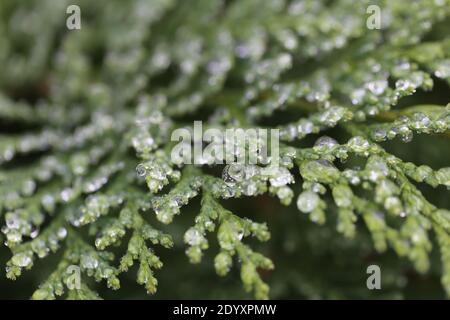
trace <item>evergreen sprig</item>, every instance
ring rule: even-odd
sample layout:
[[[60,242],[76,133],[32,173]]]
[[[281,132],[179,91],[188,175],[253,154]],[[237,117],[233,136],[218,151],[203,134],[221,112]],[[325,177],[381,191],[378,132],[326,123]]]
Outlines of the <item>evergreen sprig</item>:
[[[430,253],[435,242],[440,248],[442,260],[442,285],[450,296],[450,210],[435,206],[421,191],[422,183],[447,193],[450,187],[450,167],[436,168],[403,160],[384,147],[385,140],[411,141],[414,135],[429,135],[431,140],[450,136],[450,105],[429,102],[403,103],[418,93],[432,90],[437,81],[448,95],[450,82],[450,40],[447,27],[450,17],[450,1],[354,0],[319,1],[315,0],[238,0],[75,1],[82,11],[82,30],[69,31],[65,26],[67,1],[27,1],[5,0],[0,2],[0,203],[3,241],[13,254],[6,264],[6,276],[14,280],[47,255],[62,251],[56,268],[31,296],[35,299],[53,299],[59,296],[76,299],[99,299],[88,278],[105,282],[110,289],[119,289],[121,275],[138,263],[136,280],[150,294],[157,292],[157,270],[164,266],[158,254],[174,245],[171,235],[160,230],[163,224],[177,224],[178,216],[194,197],[202,200],[189,228],[182,231],[189,261],[197,265],[212,241],[219,245],[213,263],[218,275],[226,276],[237,263],[244,288],[260,300],[270,297],[263,270],[272,270],[277,262],[253,250],[251,236],[266,242],[271,237],[266,223],[255,222],[250,212],[234,212],[226,208],[226,199],[273,195],[286,207],[295,200],[299,211],[306,214],[312,222],[322,225],[329,219],[337,220],[336,230],[345,238],[355,239],[363,223],[370,232],[375,250],[382,253],[390,248],[411,261],[418,272],[425,273],[430,269]],[[279,166],[265,165],[208,165],[210,159],[203,159],[204,166],[171,162],[171,133],[177,128],[191,128],[191,119],[204,119],[205,127],[280,128]],[[383,11],[380,31],[366,28],[367,6],[377,4]],[[66,269],[74,265],[81,269],[81,288],[66,288],[71,276]],[[314,285],[303,278],[302,292],[314,292]],[[288,113],[288,121],[277,120],[282,113]],[[442,150],[442,156],[449,160],[448,150]],[[116,253],[124,242],[126,252]],[[217,173],[216,168],[225,170],[223,178]],[[360,158],[361,167],[351,165]]]

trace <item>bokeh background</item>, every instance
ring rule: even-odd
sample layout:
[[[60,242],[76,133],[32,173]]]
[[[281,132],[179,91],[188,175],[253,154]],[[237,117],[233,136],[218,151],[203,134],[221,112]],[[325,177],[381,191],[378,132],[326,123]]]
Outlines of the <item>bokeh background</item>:
[[[272,259],[276,269],[262,274],[271,288],[271,297],[277,299],[297,299],[386,298],[390,299],[413,298],[446,298],[440,283],[441,266],[437,245],[433,248],[431,270],[425,275],[418,274],[407,260],[399,258],[390,250],[381,256],[375,252],[368,232],[363,224],[359,223],[356,239],[349,240],[338,234],[335,227],[335,219],[330,218],[325,226],[314,225],[292,205],[288,207],[281,206],[277,200],[268,196],[254,198],[223,201],[224,206],[241,216],[246,216],[258,222],[267,222],[272,235],[271,240],[265,243],[253,242],[252,246]],[[68,1],[0,0],[0,14],[1,36],[14,46],[8,50],[0,47],[0,93],[15,101],[25,101],[32,104],[47,97],[48,91],[48,73],[53,64],[45,58],[52,55],[46,49],[55,50],[58,41],[48,46],[48,29],[55,30],[50,34],[57,39],[66,32],[64,24],[66,15],[63,9],[59,18],[45,16],[46,7],[54,5],[64,9]],[[122,288],[117,291],[108,290],[104,283],[92,283],[92,287],[104,298],[121,299],[228,299],[253,298],[242,289],[238,268],[234,268],[224,279],[215,275],[213,259],[218,250],[214,235],[209,235],[211,247],[206,252],[202,264],[191,265],[186,256],[182,235],[190,225],[200,206],[198,199],[187,206],[172,225],[165,226],[150,217],[152,224],[172,235],[175,243],[174,250],[167,250],[159,247],[155,249],[164,264],[163,268],[155,272],[159,283],[157,294],[151,296],[147,295],[144,288],[135,282],[136,267],[120,276]],[[426,164],[436,169],[450,165],[450,146],[448,138],[442,136],[420,135],[407,144],[397,140],[381,144],[391,153],[416,164]],[[44,259],[37,260],[32,270],[26,272],[16,281],[6,280],[4,269],[0,274],[0,299],[28,299],[41,282],[52,272],[61,256],[59,252]],[[430,92],[420,92],[402,101],[399,108],[420,104],[448,104],[450,95],[448,85],[435,77],[435,88]],[[83,12],[83,28],[95,28],[100,11],[106,10],[110,1],[71,1],[89,9]],[[442,187],[434,189],[420,184],[421,189],[429,200],[438,207],[450,209],[449,192]],[[366,268],[372,264],[380,265],[382,273],[382,290],[369,291],[366,286]],[[80,45],[86,46],[86,41],[92,41],[91,50],[87,53],[95,64],[101,64],[102,52],[95,39],[84,39],[80,36]],[[426,40],[440,39],[448,30],[449,20],[433,28]],[[302,116],[298,113],[280,112],[266,122],[286,123],[294,117]],[[3,135],[20,132],[20,128],[0,122],[0,140]],[[342,141],[348,140],[348,135],[337,128],[324,133]],[[8,248],[0,245],[0,266],[4,267],[11,254]],[[314,135],[301,142],[301,146],[311,146],[318,136]],[[42,48],[34,45],[35,51],[28,51],[30,42],[42,42]],[[115,249],[119,258],[124,251],[122,246]],[[30,28],[43,28],[42,33],[29,31]],[[336,214],[332,209],[327,212],[331,218]],[[298,184],[294,191],[301,191]],[[19,24],[27,24],[22,29]],[[2,74],[2,69],[9,71]]]

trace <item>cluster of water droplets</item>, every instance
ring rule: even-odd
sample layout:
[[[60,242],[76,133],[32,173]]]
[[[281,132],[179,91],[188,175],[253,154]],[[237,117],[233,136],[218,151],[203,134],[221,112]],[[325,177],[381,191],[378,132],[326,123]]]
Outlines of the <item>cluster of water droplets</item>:
[[[47,150],[60,142],[60,133],[47,129],[49,130],[44,130],[40,133],[36,134],[28,134],[21,137],[15,138],[5,139],[0,145],[0,164],[8,162],[14,159],[15,155],[25,154],[33,152],[38,152]]]
[[[21,268],[31,268],[34,261],[34,255],[36,255],[40,258],[46,257],[51,252],[56,252],[60,247],[62,241],[67,237],[67,228],[54,224],[49,227],[43,234],[34,236],[34,239],[27,243],[19,245],[16,252],[7,263],[7,277],[13,279],[21,275]]]
[[[152,199],[152,206],[158,220],[163,223],[167,224],[171,222],[174,216],[180,214],[180,208],[188,203],[190,199],[191,199],[198,195],[198,191],[201,185],[201,178],[187,178],[186,180],[182,181],[173,189],[166,195]]]
[[[450,117],[447,108],[442,108],[443,110],[439,114],[428,115],[423,112],[416,112],[409,116],[405,115],[400,116],[397,120],[391,123],[381,124],[372,129],[371,136],[375,141],[382,141],[394,139],[394,138],[399,136],[403,142],[410,142],[413,137],[413,132],[420,133],[440,133],[444,132],[450,128]]]
[[[124,199],[122,196],[114,195],[95,194],[88,197],[83,207],[79,211],[75,212],[71,215],[69,219],[71,224],[77,227],[85,225],[93,222],[97,220],[102,216],[107,214],[111,208],[119,206],[123,203]]]
[[[5,225],[1,228],[2,233],[6,235],[5,246],[13,247],[22,242],[25,235],[31,238],[35,238],[39,234],[39,230],[37,226],[41,224],[43,220],[42,214],[36,214],[25,209],[17,209],[17,210],[5,213]]]
[[[435,64],[435,70],[434,75],[439,78],[449,80],[450,78],[450,59],[445,59]]]
[[[286,185],[294,183],[294,177],[286,167],[282,166],[261,166],[251,165],[231,164],[224,167],[222,178],[225,183],[224,185],[216,184],[213,186],[213,190],[222,197],[226,198],[238,196],[241,193],[247,196],[252,196],[263,193],[267,190],[267,183],[270,183],[270,191],[278,196],[283,203],[288,204],[293,194],[291,189]],[[293,165],[290,161],[285,164],[288,165]]]
[[[96,248],[103,250],[107,247],[118,242],[126,233],[125,227],[120,221],[116,221],[108,224],[98,232],[94,243]]]
[[[125,163],[120,161],[118,162],[104,165],[100,167],[95,175],[89,178],[83,183],[82,187],[82,191],[86,194],[94,193],[98,191],[107,184],[112,176],[120,171],[125,168]],[[70,200],[66,200],[62,199],[66,202]]]
[[[322,111],[315,113],[308,118],[304,119],[300,119],[297,123],[286,126],[280,129],[280,138],[283,140],[291,141],[296,139],[300,139],[312,133],[318,133],[322,128],[327,127],[332,127],[336,126],[339,122],[343,121],[344,122],[349,120],[353,118],[353,113],[347,109],[343,107],[337,106],[331,106]]]
[[[107,284],[109,288],[118,289],[120,286],[120,282],[117,276],[119,272],[115,267],[110,266],[109,262],[113,257],[111,253],[105,252],[97,252],[87,245],[83,245],[80,249],[84,249],[79,254],[78,258],[79,260],[79,265],[82,271],[86,272],[87,275],[93,277],[97,282],[103,279],[107,280]]]
[[[156,193],[160,191],[166,185],[171,181],[175,182],[179,180],[181,176],[180,171],[174,169],[163,152],[156,152],[154,157],[149,161],[140,164],[136,167],[136,171],[138,176],[144,178],[149,189],[152,193]]]

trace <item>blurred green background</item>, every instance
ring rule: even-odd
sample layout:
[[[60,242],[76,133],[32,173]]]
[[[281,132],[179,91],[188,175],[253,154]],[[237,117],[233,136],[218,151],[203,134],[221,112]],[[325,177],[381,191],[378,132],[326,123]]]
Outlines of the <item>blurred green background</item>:
[[[265,243],[253,242],[252,246],[272,259],[275,264],[275,270],[263,274],[263,278],[271,286],[271,297],[277,299],[334,299],[387,298],[391,299],[410,298],[446,298],[440,283],[441,266],[437,245],[433,247],[431,269],[426,275],[419,275],[407,260],[399,258],[390,250],[381,256],[375,252],[368,232],[364,224],[359,221],[356,239],[348,240],[336,232],[336,215],[332,208],[328,212],[328,223],[324,226],[317,226],[310,222],[306,215],[300,214],[294,204],[289,207],[282,207],[276,199],[266,196],[253,198],[223,201],[224,206],[239,215],[248,217],[258,222],[267,222],[272,235],[271,240]],[[154,248],[165,266],[155,273],[159,283],[157,293],[152,296],[147,295],[144,288],[135,282],[136,266],[120,277],[122,288],[117,291],[108,290],[104,283],[92,283],[92,287],[104,298],[121,299],[227,299],[253,298],[242,289],[238,268],[234,268],[228,276],[221,278],[215,274],[213,259],[218,250],[214,234],[208,236],[211,246],[200,265],[191,265],[184,253],[185,247],[182,236],[199,210],[198,198],[185,208],[172,225],[165,226],[155,220],[153,216],[148,217],[152,224],[172,235],[175,242],[175,249]],[[382,144],[390,153],[417,164],[426,164],[436,169],[450,165],[450,144],[447,137],[418,135],[408,144],[396,140]],[[41,282],[53,271],[61,255],[61,251],[44,259],[38,259],[32,270],[26,272],[16,281],[6,280],[4,269],[0,274],[0,299],[28,299]],[[450,95],[448,85],[435,78],[435,88],[430,92],[420,92],[402,101],[400,108],[420,104],[448,104]],[[15,100],[35,101],[43,95],[41,90],[45,83],[34,82],[16,86],[7,82],[2,84],[2,92]],[[438,207],[450,209],[449,193],[442,187],[435,189],[422,185],[418,185],[427,198]],[[369,291],[366,286],[367,267],[372,264],[380,265],[382,273],[382,290]],[[280,124],[300,115],[280,111],[273,120]],[[338,128],[323,133],[334,137],[339,141],[345,141],[349,136]],[[0,266],[4,267],[10,256],[9,248],[0,245]],[[14,5],[6,1],[0,7],[0,19],[6,19],[8,10]],[[302,146],[311,146],[318,136],[314,135],[301,142]],[[7,134],[17,129],[3,125],[0,129],[1,134]],[[116,249],[116,258],[120,257],[124,250],[124,245]],[[95,14],[88,12],[90,21],[95,25]],[[298,182],[295,190],[297,195],[301,188]],[[433,31],[427,38],[434,39]],[[443,26],[438,26],[440,34]]]

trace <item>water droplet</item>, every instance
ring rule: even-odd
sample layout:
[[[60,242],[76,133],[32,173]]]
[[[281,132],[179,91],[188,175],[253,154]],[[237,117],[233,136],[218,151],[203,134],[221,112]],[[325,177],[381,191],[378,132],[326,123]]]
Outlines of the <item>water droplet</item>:
[[[7,146],[4,150],[3,154],[3,158],[5,161],[9,161],[14,157],[15,151],[13,147],[11,146]]]
[[[326,190],[324,186],[322,184],[318,183],[316,183],[316,182],[312,184],[311,189],[314,193],[323,194],[324,194]]]
[[[306,135],[312,133],[313,129],[314,129],[314,125],[312,122],[308,121],[302,121],[298,126],[298,133]]]
[[[353,185],[358,185],[361,181],[361,180],[358,174],[355,170],[347,169],[345,170],[344,170],[343,174],[348,181]]]
[[[147,173],[146,168],[144,164],[138,164],[136,168],[136,172],[139,177],[143,177],[146,176]]]
[[[413,139],[413,133],[410,131],[406,133],[401,136],[401,140],[406,143],[408,143],[412,141]]]
[[[204,223],[204,227],[208,230],[211,230],[209,229],[213,228],[214,224],[212,221],[209,220]]]
[[[159,210],[158,212],[155,208],[155,210],[156,214],[159,221],[166,224],[170,223],[172,220],[171,215],[166,211]]]
[[[388,86],[388,82],[385,80],[378,80],[367,83],[365,86],[368,89],[374,94],[378,96],[384,93]]]
[[[92,193],[99,190],[102,186],[106,184],[108,180],[107,177],[103,176],[102,177],[98,177],[93,179],[88,183],[84,186],[84,191],[87,193]]]
[[[292,64],[292,57],[291,55],[287,53],[282,53],[284,54],[279,55],[277,59],[278,65],[283,69],[290,68]]]
[[[39,258],[43,258],[47,256],[50,250],[51,249],[46,246],[46,242],[42,240],[39,240],[31,242],[31,247],[33,251],[37,254]]]
[[[402,60],[404,61],[400,61],[395,67],[396,72],[407,71],[409,71],[411,69],[411,65],[408,61]]]
[[[20,221],[18,216],[17,215],[12,213],[8,213],[5,217],[7,227],[10,229],[19,229],[20,225]]]
[[[10,230],[7,234],[7,238],[8,242],[17,243],[21,242],[22,240],[22,234],[17,230]]]
[[[41,203],[44,209],[48,212],[53,212],[53,211],[55,208],[55,200],[53,196],[49,194],[47,194],[43,196],[41,200]]]
[[[32,263],[32,259],[30,254],[28,253],[22,252],[15,254],[12,258],[12,263],[17,266],[20,267],[26,267],[28,266]]]
[[[184,241],[191,246],[195,246],[199,245],[203,242],[204,238],[200,231],[194,228],[189,228],[184,235]]]
[[[319,196],[315,193],[311,191],[303,191],[299,196],[297,200],[297,206],[300,211],[304,213],[309,213],[313,211],[318,205],[320,200]]]
[[[252,196],[256,194],[257,190],[257,188],[256,183],[252,182],[251,182],[244,186],[244,194],[248,196]]]
[[[371,136],[374,140],[378,142],[381,141],[385,141],[387,137],[387,133],[385,129],[381,128],[377,128],[372,131]]]
[[[60,194],[60,198],[61,196],[62,201],[67,202],[68,202],[73,198],[74,194],[74,190],[70,188],[65,188]]]
[[[389,169],[384,159],[379,156],[374,155],[369,158],[366,165],[366,170],[370,171],[369,172],[369,179],[374,182],[378,180],[378,179],[382,177],[386,177],[389,173]]]
[[[338,144],[338,142],[334,139],[330,137],[326,136],[323,136],[316,140],[316,141],[313,148],[315,149],[313,150],[322,151],[331,150],[332,148]]]
[[[289,50],[292,50],[298,47],[298,42],[295,33],[288,29],[285,29],[281,31],[279,35],[280,40],[283,44],[284,47]]]
[[[398,129],[397,127],[394,127],[390,129],[387,133],[387,137],[388,139],[392,139],[396,137],[399,134]]]
[[[35,227],[37,228],[33,228],[30,233],[30,237],[33,239],[34,239],[38,236],[40,231],[39,228]]]
[[[149,136],[135,136],[137,137],[133,137],[132,142],[133,147],[139,152],[142,152],[148,150],[152,150],[152,147],[153,149],[155,143],[153,138]]]
[[[349,148],[358,153],[367,151],[369,147],[370,146],[368,141],[364,138],[360,136],[357,136],[350,139],[347,144]]]
[[[319,118],[322,124],[332,127],[336,125],[348,112],[345,108],[336,106],[337,107],[331,107],[322,113]]]
[[[31,180],[26,180],[23,185],[22,188],[22,193],[27,196],[28,196],[32,195],[35,191],[36,189],[36,185],[35,181]]]
[[[450,77],[450,60],[448,59],[437,64],[435,74],[436,77],[444,79]]]
[[[404,216],[406,213],[402,210],[402,206],[401,202],[399,198],[394,196],[390,196],[385,199],[384,204],[385,209],[394,214],[396,214],[400,216],[400,217],[404,217]]]
[[[67,230],[63,227],[62,227],[58,229],[57,234],[58,238],[60,239],[64,239],[67,235]]]
[[[241,229],[239,229],[236,234],[237,239],[240,241],[241,241],[244,235],[244,231]]]
[[[285,168],[279,167],[274,174],[275,176],[270,178],[269,180],[272,186],[277,187],[281,187],[293,182],[293,178],[289,171]]]
[[[396,89],[404,91],[413,92],[415,91],[416,87],[411,81],[403,79],[399,79],[401,80],[397,80],[395,84]]]
[[[154,111],[149,115],[148,120],[151,124],[158,124],[162,122],[163,120],[163,115],[161,111],[157,110],[155,111]],[[153,140],[151,137],[152,142],[153,144]]]
[[[242,180],[244,176],[244,166],[240,164],[231,164],[225,166],[222,173],[222,179],[226,182],[232,182],[230,183],[238,182],[242,181]]]
[[[293,195],[293,191],[288,187],[283,187],[279,189],[278,189],[277,193],[277,197],[281,200],[288,200],[289,198],[289,202]]]
[[[245,179],[250,179],[259,173],[259,168],[257,166],[253,165],[249,165],[245,167],[244,171]]]
[[[93,269],[97,268],[99,263],[97,259],[91,254],[85,254],[81,256],[80,263],[84,268],[89,269]]]
[[[429,127],[431,123],[431,121],[429,117],[423,113],[421,112],[416,112],[418,113],[414,113],[411,120],[412,120],[411,126],[416,129],[425,129]]]
[[[352,92],[350,97],[353,105],[358,105],[362,103],[366,92],[364,89],[359,88]]]

